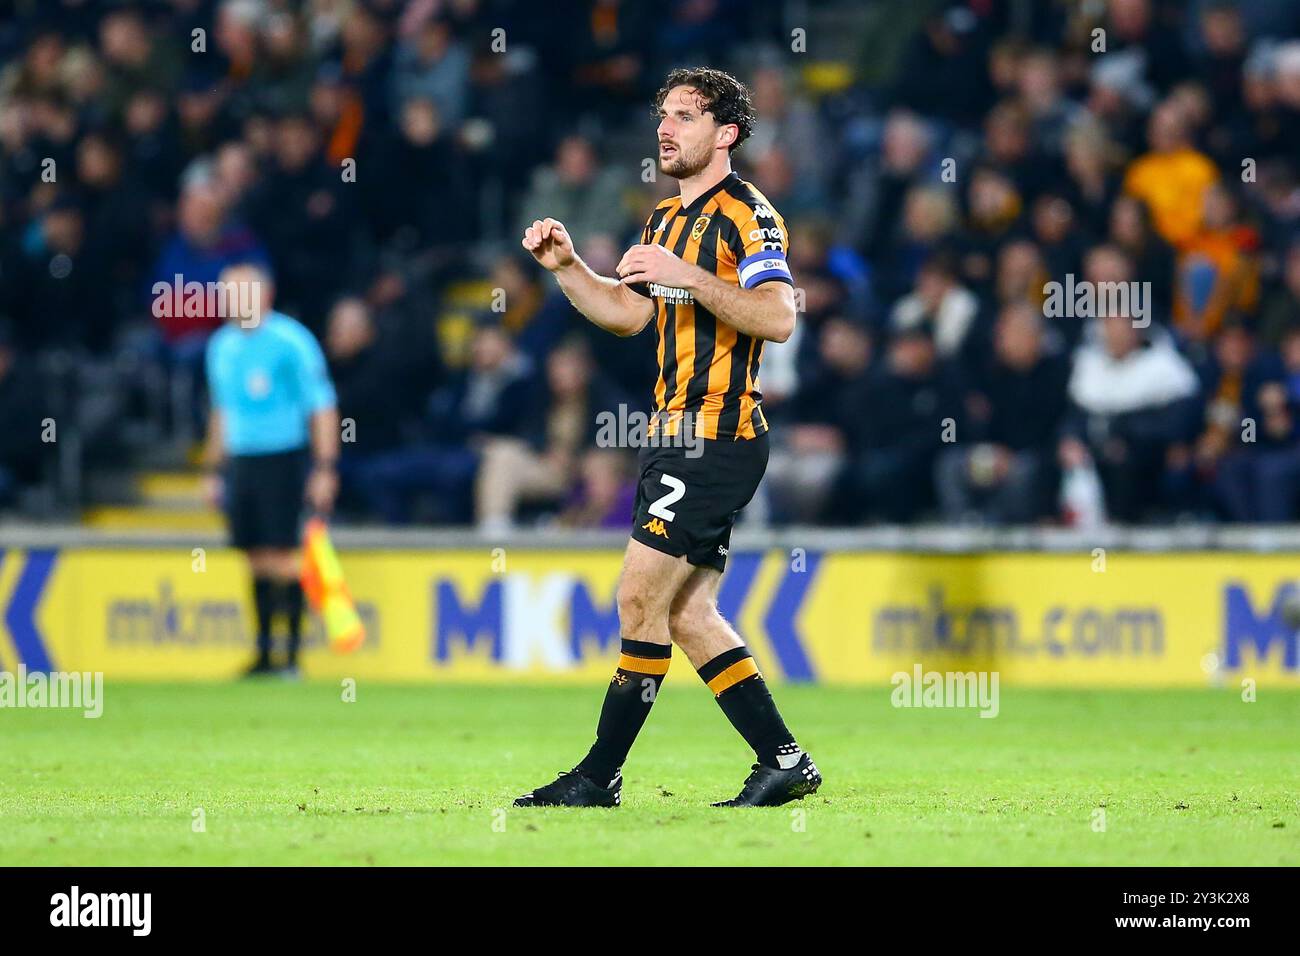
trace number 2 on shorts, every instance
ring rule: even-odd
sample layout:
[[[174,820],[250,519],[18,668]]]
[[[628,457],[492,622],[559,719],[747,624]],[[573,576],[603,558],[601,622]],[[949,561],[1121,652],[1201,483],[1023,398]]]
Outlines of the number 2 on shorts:
[[[648,514],[670,522],[675,518],[675,512],[666,507],[681,499],[686,491],[685,483],[678,478],[662,473],[659,481],[670,489],[668,493],[657,499],[648,506]]]

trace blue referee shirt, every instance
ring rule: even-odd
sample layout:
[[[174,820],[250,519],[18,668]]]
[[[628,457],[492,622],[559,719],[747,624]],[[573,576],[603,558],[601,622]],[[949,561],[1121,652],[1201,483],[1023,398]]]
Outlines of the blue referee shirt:
[[[267,311],[255,328],[243,329],[238,322],[228,322],[211,336],[206,351],[207,376],[213,403],[222,414],[225,427],[225,451],[231,455],[253,455],[283,452],[305,447],[309,440],[309,418],[314,412],[335,406],[336,397],[321,349],[312,333],[296,320],[277,312]]]

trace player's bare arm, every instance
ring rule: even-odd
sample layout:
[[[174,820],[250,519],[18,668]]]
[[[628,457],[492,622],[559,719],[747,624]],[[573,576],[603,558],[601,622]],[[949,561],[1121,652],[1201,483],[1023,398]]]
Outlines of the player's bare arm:
[[[533,255],[535,260],[554,275],[560,287],[574,307],[594,324],[621,337],[635,335],[647,324],[655,311],[651,301],[635,293],[617,280],[598,275],[578,255],[563,224],[552,218],[534,221],[526,230],[521,244]]]
[[[793,332],[795,321],[795,306],[793,288],[785,282],[768,282],[749,290],[725,281],[697,266],[684,261],[661,245],[637,245],[627,251],[617,269],[624,285],[652,282],[689,291],[697,303],[741,333],[765,340],[784,343]]]

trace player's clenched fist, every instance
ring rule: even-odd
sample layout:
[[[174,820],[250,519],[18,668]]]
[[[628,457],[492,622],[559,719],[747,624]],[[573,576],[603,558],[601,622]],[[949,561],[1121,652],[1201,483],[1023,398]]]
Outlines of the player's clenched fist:
[[[697,267],[685,262],[665,247],[652,244],[639,244],[631,247],[624,255],[617,268],[617,272],[624,284],[652,282],[667,286],[682,288],[689,287],[692,278],[698,271]]]
[[[576,260],[573,243],[563,224],[551,218],[536,220],[525,231],[522,244],[544,268],[552,272],[570,265]]]

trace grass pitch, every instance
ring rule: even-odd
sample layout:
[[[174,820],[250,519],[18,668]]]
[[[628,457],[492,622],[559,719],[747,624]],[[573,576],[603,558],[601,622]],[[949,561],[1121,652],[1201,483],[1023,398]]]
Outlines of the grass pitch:
[[[1300,768],[1296,759],[1300,692],[1263,689],[1253,704],[1231,691],[1002,691],[1000,716],[981,720],[975,711],[894,709],[887,688],[781,687],[776,692],[788,722],[827,776],[822,791],[800,803],[773,810],[718,810],[707,803],[736,793],[753,759],[706,692],[688,677],[666,686],[625,770],[624,806],[614,810],[512,810],[511,798],[572,765],[590,744],[601,687],[359,686],[356,703],[344,703],[336,683],[107,684],[102,718],[55,710],[0,710],[0,865],[778,864],[1295,865],[1300,862]]]

